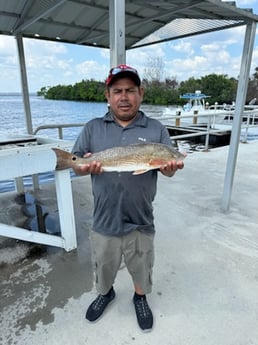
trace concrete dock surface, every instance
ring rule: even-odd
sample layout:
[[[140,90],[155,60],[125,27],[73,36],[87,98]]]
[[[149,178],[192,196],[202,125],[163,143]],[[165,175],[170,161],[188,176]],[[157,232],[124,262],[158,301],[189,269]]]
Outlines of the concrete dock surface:
[[[222,147],[206,152],[196,152],[189,154],[185,161],[185,168],[170,179],[159,175],[157,196],[154,203],[156,230],[155,242],[156,254],[153,279],[153,292],[147,297],[155,318],[153,330],[149,333],[143,333],[138,327],[132,301],[133,286],[127,269],[122,264],[115,284],[116,298],[98,322],[91,324],[85,320],[85,313],[89,303],[96,297],[91,262],[91,250],[88,237],[92,222],[92,201],[90,180],[89,176],[73,179],[72,183],[78,242],[78,249],[68,253],[62,249],[27,243],[6,238],[0,238],[0,345],[72,345],[97,344],[124,345],[128,344],[143,345],[258,345],[258,158],[258,141],[240,143],[230,208],[226,214],[220,209],[228,151],[228,147]],[[1,210],[0,221],[4,223],[11,220],[26,224],[26,205],[21,205],[13,193],[0,197]],[[53,216],[57,215],[55,188],[51,185],[42,185],[34,196]]]

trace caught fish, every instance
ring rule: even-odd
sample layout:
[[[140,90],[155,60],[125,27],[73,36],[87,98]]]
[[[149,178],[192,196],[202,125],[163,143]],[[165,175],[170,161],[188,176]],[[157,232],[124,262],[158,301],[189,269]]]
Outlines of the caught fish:
[[[150,170],[157,169],[164,165],[167,162],[173,160],[179,161],[184,159],[185,155],[181,153],[169,146],[157,143],[143,143],[139,144],[133,144],[126,146],[110,148],[93,154],[89,157],[81,158],[75,155],[57,148],[53,148],[57,158],[56,170],[60,170],[91,163],[93,161],[100,161],[104,172],[110,172],[114,171],[119,172],[133,172],[134,175],[142,174]]]

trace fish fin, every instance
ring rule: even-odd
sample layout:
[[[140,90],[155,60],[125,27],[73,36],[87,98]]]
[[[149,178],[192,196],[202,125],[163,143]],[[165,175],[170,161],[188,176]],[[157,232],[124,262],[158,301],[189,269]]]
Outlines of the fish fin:
[[[143,170],[137,170],[132,173],[134,175],[138,175],[146,173],[148,170],[149,172],[149,169],[145,169]]]
[[[151,159],[149,162],[149,166],[152,167],[160,168],[160,167],[166,163],[166,161],[162,159]]]
[[[66,151],[57,148],[53,148],[51,149],[55,152],[57,160],[56,163],[56,170],[61,170],[69,168],[71,168],[71,164],[72,154]]]

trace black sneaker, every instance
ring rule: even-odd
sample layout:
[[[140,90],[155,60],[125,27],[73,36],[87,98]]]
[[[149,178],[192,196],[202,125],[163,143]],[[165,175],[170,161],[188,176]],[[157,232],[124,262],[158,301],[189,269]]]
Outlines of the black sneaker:
[[[151,330],[153,326],[153,317],[151,309],[150,309],[146,299],[146,296],[141,296],[137,295],[139,296],[134,296],[133,302],[134,302],[137,319],[139,326],[142,330],[146,332]]]
[[[108,293],[109,294],[103,295],[98,295],[98,296],[90,305],[86,313],[86,319],[92,322],[95,321],[101,316],[108,305],[115,297],[115,292],[113,288],[113,286]]]

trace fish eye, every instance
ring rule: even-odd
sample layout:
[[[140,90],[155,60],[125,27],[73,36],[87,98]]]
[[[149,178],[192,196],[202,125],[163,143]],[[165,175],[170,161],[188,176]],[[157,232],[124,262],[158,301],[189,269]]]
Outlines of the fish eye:
[[[76,156],[72,156],[72,160],[75,161],[76,161]]]

